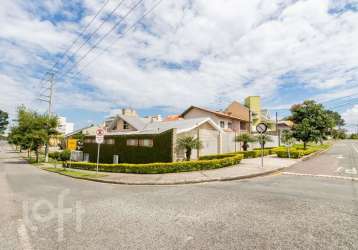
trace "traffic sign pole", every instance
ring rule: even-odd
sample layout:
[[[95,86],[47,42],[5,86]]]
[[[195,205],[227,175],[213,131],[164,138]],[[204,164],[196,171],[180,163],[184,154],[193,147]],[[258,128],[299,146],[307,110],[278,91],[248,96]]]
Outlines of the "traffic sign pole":
[[[100,146],[103,142],[104,140],[104,136],[105,132],[104,129],[100,128],[99,127],[96,131],[96,142],[98,146],[97,155],[97,159],[96,170],[97,174],[99,170],[99,164],[100,150]]]
[[[99,167],[99,161],[100,149],[100,145],[102,144],[98,143],[97,159],[96,171],[98,175]]]
[[[256,131],[260,134],[261,138],[262,141],[260,142],[261,146],[261,166],[263,169],[264,165],[264,146],[263,135],[267,130],[268,127],[267,126],[265,123],[259,123],[256,127]]]

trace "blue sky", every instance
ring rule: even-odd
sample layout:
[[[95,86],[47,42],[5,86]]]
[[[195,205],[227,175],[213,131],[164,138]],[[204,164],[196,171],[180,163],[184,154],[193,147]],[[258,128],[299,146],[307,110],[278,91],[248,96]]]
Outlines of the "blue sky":
[[[111,33],[82,60],[82,56],[108,32],[139,1],[125,0],[111,16],[111,11],[119,4],[119,0],[97,0],[77,0],[73,1],[57,0],[29,1],[3,0],[0,9],[0,21],[2,25],[0,32],[0,82],[1,92],[0,107],[14,115],[17,105],[24,104],[43,113],[47,105],[36,100],[46,84],[40,83],[43,76],[57,62],[55,78],[55,111],[58,115],[65,116],[78,127],[101,122],[111,109],[130,107],[137,109],[141,115],[160,114],[164,115],[180,113],[191,104],[219,110],[234,100],[242,101],[247,95],[260,95],[263,99],[263,106],[270,109],[272,114],[277,111],[280,117],[287,115],[289,106],[307,99],[313,99],[341,112],[348,124],[358,124],[358,0],[226,0],[188,0],[164,1],[132,31],[120,36],[159,0],[145,0]],[[83,34],[79,35],[103,5],[103,10]],[[63,54],[77,38],[77,42],[67,54]]]

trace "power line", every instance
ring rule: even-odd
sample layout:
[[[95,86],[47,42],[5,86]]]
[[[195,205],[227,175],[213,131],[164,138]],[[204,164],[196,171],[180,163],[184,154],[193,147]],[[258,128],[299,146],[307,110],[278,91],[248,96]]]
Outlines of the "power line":
[[[75,79],[79,77],[77,76],[84,71],[83,70],[90,66],[93,63],[102,55],[108,50],[114,46],[115,42],[121,39],[129,32],[136,29],[136,26],[142,22],[144,18],[145,18],[155,10],[163,0],[159,0],[156,4],[154,4],[152,8],[147,11],[133,24],[128,28],[119,36],[108,46],[103,50],[101,50],[99,54],[98,54],[91,60],[81,68],[79,69],[71,79]]]
[[[47,71],[40,81],[40,83],[41,85],[44,81],[47,75],[49,75],[54,70],[61,60],[61,59],[67,55],[67,54],[75,45],[84,34],[86,31],[90,26],[96,19],[103,10],[107,5],[110,1],[111,0],[106,0],[99,10],[97,11],[95,15],[90,21],[77,36],[77,37],[72,43],[65,51],[62,55],[62,57],[56,61],[49,71]]]
[[[65,71],[59,78],[61,78],[72,71],[75,67],[77,65],[82,61],[95,49],[96,49],[99,44],[103,42],[103,40],[111,34],[127,17],[145,0],[139,0],[135,5],[131,7],[127,13],[122,17],[120,21],[114,24],[111,29],[95,43],[85,54],[80,57],[80,59],[75,62],[69,70]]]
[[[93,36],[97,34],[97,33],[103,26],[113,15],[121,6],[125,1],[126,0],[121,0],[110,13],[93,32],[88,35],[88,36],[80,46],[73,52],[71,56],[70,55],[62,66],[63,69],[71,60],[71,58],[75,57],[76,54],[91,40]],[[56,74],[60,71],[58,71],[54,73]]]

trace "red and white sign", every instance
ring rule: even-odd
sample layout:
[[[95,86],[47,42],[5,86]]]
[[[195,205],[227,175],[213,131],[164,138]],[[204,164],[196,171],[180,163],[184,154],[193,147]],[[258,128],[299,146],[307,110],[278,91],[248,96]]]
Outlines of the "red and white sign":
[[[98,144],[102,144],[104,140],[105,130],[101,128],[98,128],[96,131],[96,143]]]

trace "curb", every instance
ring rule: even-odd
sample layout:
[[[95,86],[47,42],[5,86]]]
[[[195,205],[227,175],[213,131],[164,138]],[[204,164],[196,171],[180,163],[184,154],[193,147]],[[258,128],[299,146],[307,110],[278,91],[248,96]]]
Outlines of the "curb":
[[[92,178],[82,177],[78,177],[67,175],[62,173],[56,172],[51,171],[44,168],[38,168],[41,169],[41,170],[61,175],[75,179],[90,181],[94,181],[95,182],[111,184],[130,185],[155,185],[159,186],[170,185],[175,185],[196,184],[203,183],[216,182],[231,181],[236,180],[249,179],[257,177],[265,176],[276,173],[280,172],[288,167],[282,167],[280,168],[279,168],[260,173],[251,174],[242,176],[231,177],[221,178],[215,178],[203,180],[180,181],[164,182],[135,182],[115,181],[107,180]]]
[[[332,147],[319,151],[312,153],[311,155],[305,156],[299,159],[295,159],[298,161],[287,167],[282,167],[260,173],[251,174],[242,176],[231,177],[219,178],[205,179],[185,181],[158,182],[132,182],[118,181],[98,179],[95,178],[79,177],[72,176],[57,172],[53,172],[40,167],[39,169],[56,174],[62,175],[68,177],[75,179],[90,181],[102,183],[112,184],[129,185],[139,185],[137,186],[146,185],[158,185],[156,186],[174,185],[197,184],[202,183],[217,182],[230,181],[248,179],[265,176],[281,172],[300,163],[300,162],[308,160],[321,154],[329,150]]]

